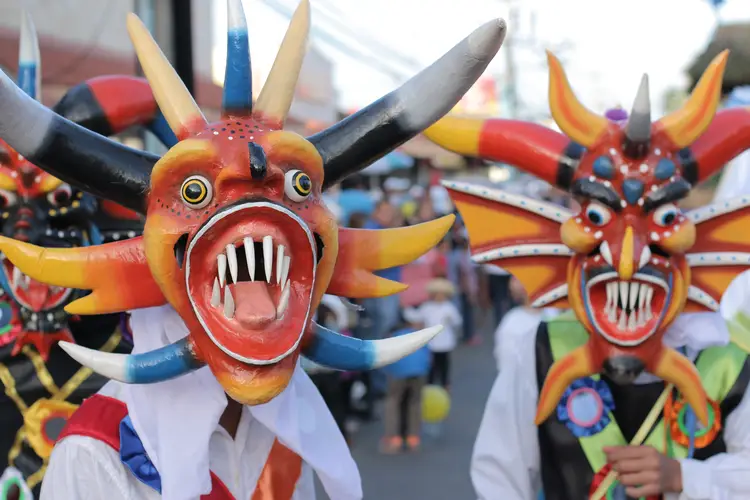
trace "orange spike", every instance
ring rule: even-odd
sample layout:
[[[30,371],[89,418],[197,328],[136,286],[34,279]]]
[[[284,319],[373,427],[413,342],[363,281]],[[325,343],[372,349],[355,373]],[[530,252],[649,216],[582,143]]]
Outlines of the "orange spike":
[[[397,293],[407,289],[406,285],[375,276],[372,272],[410,263],[431,249],[444,237],[455,221],[455,216],[449,215],[429,222],[402,228],[378,230],[350,229],[339,228],[339,251],[332,279],[326,293],[353,298],[381,297]]]
[[[699,374],[693,363],[684,356],[673,349],[664,347],[663,352],[655,363],[655,367],[648,370],[666,382],[674,384],[694,411],[698,419],[704,426],[708,426],[708,399]]]
[[[605,117],[595,114],[584,106],[578,99],[573,92],[560,62],[551,52],[547,51],[550,74],[549,87],[549,103],[552,116],[559,127],[570,139],[586,147],[591,147],[600,136],[609,126],[609,122]]]
[[[141,237],[96,246],[60,249],[54,248],[44,248],[0,236],[0,249],[11,262],[25,274],[40,282],[63,287],[87,290],[93,290],[92,294],[70,303],[65,309],[69,313],[86,315],[112,313],[162,305],[166,302],[148,267]]]
[[[587,342],[554,363],[547,374],[544,385],[540,393],[535,421],[535,425],[540,425],[552,414],[567,388],[577,379],[591,375],[597,372],[593,365],[590,342]]]
[[[659,120],[658,124],[678,148],[683,148],[692,144],[707,129],[714,117],[720,101],[723,77],[729,51],[725,50],[716,56],[707,68],[686,103],[678,110]]]

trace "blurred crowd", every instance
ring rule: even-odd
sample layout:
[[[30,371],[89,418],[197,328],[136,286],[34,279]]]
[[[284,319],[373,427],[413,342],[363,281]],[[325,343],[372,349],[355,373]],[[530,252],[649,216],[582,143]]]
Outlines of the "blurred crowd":
[[[425,388],[438,388],[446,394],[459,389],[451,386],[451,353],[461,346],[478,346],[484,341],[481,332],[495,332],[494,349],[499,363],[502,344],[512,337],[511,331],[527,330],[508,326],[522,324],[532,329],[541,318],[556,312],[534,310],[528,306],[523,288],[506,271],[494,266],[478,266],[472,262],[466,228],[443,187],[438,184],[430,186],[416,185],[406,178],[390,177],[377,189],[373,189],[366,177],[359,176],[347,180],[326,202],[338,216],[340,225],[353,228],[376,229],[394,228],[428,222],[449,214],[456,215],[455,223],[442,241],[422,257],[407,265],[378,271],[378,276],[410,285],[403,293],[388,297],[359,300],[325,296],[318,312],[318,322],[324,326],[357,338],[372,340],[407,334],[420,329],[441,325],[443,330],[424,348],[385,369],[362,373],[311,371],[312,376],[349,443],[361,423],[382,419],[384,430],[380,451],[386,453],[418,450],[421,442]],[[567,206],[572,203],[567,196],[551,188],[544,189],[520,183],[526,190],[533,189],[537,198]]]

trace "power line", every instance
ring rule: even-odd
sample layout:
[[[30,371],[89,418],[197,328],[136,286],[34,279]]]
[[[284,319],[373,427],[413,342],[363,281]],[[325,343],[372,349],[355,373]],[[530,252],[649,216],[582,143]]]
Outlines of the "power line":
[[[365,62],[371,65],[375,69],[384,74],[400,82],[404,81],[409,75],[401,69],[395,68],[378,58],[358,50],[345,44],[337,37],[324,29],[316,27],[312,27],[311,32],[315,36],[338,51],[346,55],[359,62]],[[292,16],[293,12],[282,4],[274,0],[261,0],[268,6],[277,12],[288,18]]]
[[[326,2],[317,1],[316,5],[318,12],[339,30],[343,32],[355,41],[368,48],[376,47],[378,52],[387,52],[390,58],[398,61],[403,65],[411,70],[419,69],[420,65],[419,61],[399,53],[370,34],[361,26],[352,26],[348,19],[344,23],[340,18],[346,18],[339,9]],[[320,5],[334,12],[332,14],[323,9],[320,9]]]

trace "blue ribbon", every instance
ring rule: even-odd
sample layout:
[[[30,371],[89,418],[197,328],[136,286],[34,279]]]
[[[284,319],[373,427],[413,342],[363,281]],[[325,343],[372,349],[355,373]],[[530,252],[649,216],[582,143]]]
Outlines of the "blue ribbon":
[[[161,493],[161,482],[160,475],[148,456],[133,426],[130,418],[127,415],[121,422],[119,427],[120,433],[120,457],[122,462],[133,474],[139,481],[160,493]]]
[[[557,416],[560,421],[565,424],[572,433],[578,438],[591,436],[600,433],[610,422],[609,413],[615,409],[614,399],[606,383],[601,380],[595,380],[588,377],[574,381],[566,390],[557,407]],[[602,410],[599,420],[588,426],[583,426],[573,421],[568,411],[568,403],[570,398],[577,390],[582,388],[588,388],[594,390],[601,400],[602,406]]]

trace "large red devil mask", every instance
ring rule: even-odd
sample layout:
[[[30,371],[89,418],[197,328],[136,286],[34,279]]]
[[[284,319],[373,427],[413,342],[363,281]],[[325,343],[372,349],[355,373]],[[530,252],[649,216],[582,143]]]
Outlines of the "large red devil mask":
[[[522,281],[536,306],[570,307],[591,334],[589,342],[555,364],[548,375],[539,400],[537,422],[544,421],[572,380],[602,371],[617,383],[629,383],[644,369],[678,386],[701,419],[706,419],[706,397],[694,366],[685,357],[661,344],[665,330],[681,311],[716,310],[721,296],[731,280],[750,265],[750,242],[741,228],[750,221],[747,198],[683,214],[676,204],[699,182],[705,179],[750,145],[750,116],[745,109],[717,112],[726,57],[724,52],[711,63],[686,104],[678,111],[652,124],[647,77],[643,78],[628,121],[615,123],[586,109],[574,96],[559,62],[550,54],[550,109],[564,135],[540,125],[517,121],[444,118],[425,133],[438,144],[460,153],[513,164],[575,195],[582,208],[576,215],[562,208],[493,190],[464,185],[447,184],[467,224],[475,260],[505,267]]]
[[[0,107],[14,111],[0,118],[0,136],[40,166],[75,184],[147,215],[143,238],[71,252],[45,249],[3,239],[0,246],[12,261],[34,277],[55,284],[93,290],[92,294],[72,304],[67,310],[82,314],[130,310],[169,303],[177,310],[191,333],[184,339],[153,352],[121,358],[64,344],[70,355],[103,374],[130,383],[151,383],[177,376],[207,364],[230,397],[247,405],[266,402],[286,387],[301,352],[317,363],[341,369],[367,369],[387,364],[420,347],[436,333],[435,329],[377,342],[365,342],[335,334],[309,321],[324,292],[349,297],[377,297],[401,291],[402,285],[378,278],[371,271],[408,263],[440,240],[452,223],[452,216],[419,226],[380,232],[340,229],[321,199],[323,190],[408,140],[448,111],[479,76],[501,45],[505,25],[497,21],[486,24],[404,86],[328,129],[307,139],[281,129],[289,110],[307,42],[309,3],[304,0],[297,9],[265,86],[253,106],[247,30],[240,0],[229,0],[228,57],[222,120],[209,124],[141,22],[131,14],[127,25],[141,64],[163,114],[179,141],[161,158],[127,148],[79,128],[27,99],[7,78],[0,79]],[[22,132],[31,128],[43,132],[32,140]]]

